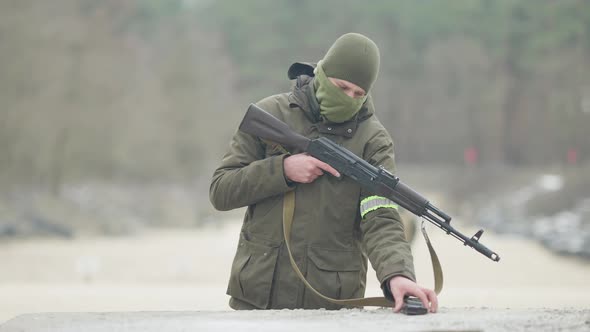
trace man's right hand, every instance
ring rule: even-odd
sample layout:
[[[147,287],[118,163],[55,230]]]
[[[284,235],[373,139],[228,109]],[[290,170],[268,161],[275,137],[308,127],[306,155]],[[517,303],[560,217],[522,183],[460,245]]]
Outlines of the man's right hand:
[[[324,174],[324,170],[339,178],[341,174],[335,169],[329,165],[305,153],[301,153],[286,157],[284,160],[284,172],[287,179],[293,182],[302,183],[311,183],[318,177]]]

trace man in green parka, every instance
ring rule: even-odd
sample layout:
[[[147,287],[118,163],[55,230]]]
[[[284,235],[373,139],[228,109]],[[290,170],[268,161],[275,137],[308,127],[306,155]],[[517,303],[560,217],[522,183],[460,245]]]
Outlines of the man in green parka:
[[[338,309],[342,307],[322,299],[308,290],[293,271],[283,237],[282,221],[283,197],[286,192],[294,190],[296,199],[291,236],[291,250],[297,265],[312,286],[328,297],[341,299],[364,296],[368,258],[376,273],[386,297],[395,299],[395,312],[400,311],[404,295],[417,296],[432,313],[437,310],[437,298],[434,291],[416,285],[411,250],[404,236],[404,229],[395,203],[362,190],[354,180],[342,176],[329,165],[299,151],[292,151],[274,143],[237,131],[220,166],[214,173],[210,189],[210,199],[215,208],[223,211],[247,206],[236,255],[232,265],[227,293],[231,296],[230,306],[235,309],[252,309],[315,308]],[[309,138],[327,137],[376,166],[381,165],[391,172],[395,172],[393,143],[389,134],[374,114],[374,107],[369,93],[377,77],[379,66],[379,50],[373,41],[361,34],[349,33],[338,38],[318,64],[295,63],[288,70],[289,79],[297,79],[292,91],[268,97],[258,102],[258,106],[286,123],[297,132]]]

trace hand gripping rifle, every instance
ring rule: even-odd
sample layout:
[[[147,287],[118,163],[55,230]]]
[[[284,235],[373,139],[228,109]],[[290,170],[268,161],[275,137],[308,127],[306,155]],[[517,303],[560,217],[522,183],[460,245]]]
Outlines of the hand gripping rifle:
[[[395,202],[412,213],[427,220],[448,234],[487,257],[496,262],[500,260],[500,256],[479,242],[483,232],[483,228],[470,238],[457,231],[450,223],[451,217],[433,205],[425,198],[402,182],[395,176],[382,167],[376,167],[325,137],[314,139],[309,139],[295,132],[285,123],[255,105],[251,103],[239,128],[243,132],[289,147],[298,149],[328,164],[341,173],[357,181],[361,187],[377,195],[385,197]]]

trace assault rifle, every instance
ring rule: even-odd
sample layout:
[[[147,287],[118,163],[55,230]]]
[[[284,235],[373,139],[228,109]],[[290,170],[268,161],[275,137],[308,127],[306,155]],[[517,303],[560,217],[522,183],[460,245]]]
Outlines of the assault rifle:
[[[479,242],[483,232],[483,228],[470,238],[457,231],[450,223],[451,217],[433,205],[425,198],[402,182],[395,176],[382,167],[375,167],[353,153],[325,137],[314,139],[309,139],[295,132],[285,123],[255,105],[251,103],[239,128],[243,132],[283,145],[300,150],[328,164],[341,173],[357,181],[361,187],[377,195],[388,198],[412,213],[427,220],[448,234],[456,238],[461,242],[494,261],[500,261],[500,256]]]

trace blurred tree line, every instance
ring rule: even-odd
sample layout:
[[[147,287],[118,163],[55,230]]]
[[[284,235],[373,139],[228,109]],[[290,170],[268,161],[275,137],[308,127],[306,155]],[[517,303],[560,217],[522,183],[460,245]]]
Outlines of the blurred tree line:
[[[233,129],[227,129],[224,111],[237,106],[232,102],[234,75],[233,65],[216,34],[201,32],[192,12],[183,11],[180,1],[61,0],[57,1],[9,0],[0,2],[0,38],[2,42],[0,66],[0,181],[5,184],[41,185],[57,193],[62,183],[94,180],[147,182],[193,180],[199,177],[208,160],[219,157],[215,149],[224,145],[216,141],[221,137],[226,141]]]
[[[258,0],[241,1],[169,0],[60,0],[56,1],[0,0],[0,183],[6,184],[40,184],[58,193],[62,183],[95,179],[113,181],[208,181],[248,103],[289,88],[286,72],[292,61],[318,61],[338,35],[352,31],[363,33],[375,40],[381,49],[382,69],[374,93],[378,114],[396,141],[399,162],[463,164],[465,148],[477,149],[481,163],[527,165],[565,162],[567,150],[575,148],[581,159],[590,157],[590,141],[586,136],[590,129],[590,2],[582,0],[549,1],[471,0],[442,1]]]
[[[229,51],[240,72],[238,89],[258,97],[285,89],[285,71],[291,61],[318,61],[334,40],[343,33],[351,31],[363,33],[374,39],[381,49],[382,59],[381,75],[374,92],[379,116],[395,138],[399,160],[415,163],[463,163],[464,149],[471,148],[477,151],[481,162],[524,165],[564,162],[569,149],[586,158],[590,155],[590,140],[585,136],[590,130],[590,2],[582,0],[549,1],[527,0],[388,1],[378,0],[365,2],[345,0],[303,1],[241,1],[215,1],[209,8],[206,16],[213,27],[224,32]]]

